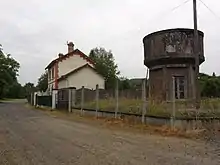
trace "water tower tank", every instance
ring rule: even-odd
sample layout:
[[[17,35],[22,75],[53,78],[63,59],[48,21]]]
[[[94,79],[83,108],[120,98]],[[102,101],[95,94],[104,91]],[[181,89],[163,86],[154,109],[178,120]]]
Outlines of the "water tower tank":
[[[172,77],[176,78],[175,79],[175,93],[176,99],[191,99],[195,98],[195,94],[193,91],[195,88],[196,83],[195,82],[195,65],[194,42],[194,29],[187,29],[180,28],[176,29],[171,29],[155,32],[144,37],[143,41],[144,45],[144,63],[149,69],[149,96],[155,99],[164,100],[171,100],[173,91],[172,81]],[[204,35],[203,32],[199,31],[199,64],[203,63],[205,60],[204,56],[203,39]]]

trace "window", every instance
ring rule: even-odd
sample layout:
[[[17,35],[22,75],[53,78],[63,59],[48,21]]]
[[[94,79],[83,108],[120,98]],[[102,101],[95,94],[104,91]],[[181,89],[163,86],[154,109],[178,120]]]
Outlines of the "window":
[[[175,98],[178,99],[184,99],[185,97],[185,77],[183,76],[175,76]]]
[[[52,68],[52,79],[54,79],[54,68]]]
[[[47,71],[49,72],[48,75],[48,79],[51,80],[51,70]]]

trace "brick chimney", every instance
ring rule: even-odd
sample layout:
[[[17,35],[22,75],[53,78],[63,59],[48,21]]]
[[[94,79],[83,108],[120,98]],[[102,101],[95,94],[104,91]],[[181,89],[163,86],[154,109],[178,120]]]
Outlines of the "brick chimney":
[[[73,42],[69,42],[67,43],[68,47],[68,53],[72,52],[73,50],[74,52],[74,46]]]

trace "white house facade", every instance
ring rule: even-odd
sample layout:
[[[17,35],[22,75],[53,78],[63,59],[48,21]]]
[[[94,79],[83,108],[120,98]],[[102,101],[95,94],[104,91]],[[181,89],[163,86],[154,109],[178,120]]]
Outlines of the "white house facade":
[[[90,89],[95,89],[97,84],[98,84],[100,89],[104,89],[105,87],[105,81],[103,77],[96,70],[93,63],[88,56],[87,56],[82,52],[78,49],[74,50],[74,45],[72,42],[68,43],[68,51],[67,55],[59,54],[57,59],[53,60],[46,68],[48,71],[48,91],[52,91],[52,89],[59,89],[63,88],[74,87],[77,89],[81,88],[83,86]]]
[[[58,79],[58,88],[60,89],[64,88],[68,86],[69,87],[76,87],[74,88],[79,89],[83,86],[86,88],[91,89],[95,89],[97,84],[98,84],[100,89],[104,89],[105,85],[104,80],[103,82],[103,77],[98,74],[97,73],[94,68],[93,68],[88,64],[85,65],[70,72],[68,76],[64,76]]]

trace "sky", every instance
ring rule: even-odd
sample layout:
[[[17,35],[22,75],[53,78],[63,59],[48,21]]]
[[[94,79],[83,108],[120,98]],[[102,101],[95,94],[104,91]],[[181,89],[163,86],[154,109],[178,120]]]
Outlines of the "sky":
[[[49,62],[57,57],[58,53],[67,53],[67,41],[72,41],[76,47],[88,55],[91,49],[97,47],[102,47],[113,52],[115,61],[118,65],[122,76],[129,78],[137,78],[146,76],[146,68],[143,63],[144,58],[143,45],[143,37],[152,32],[159,30],[174,28],[193,28],[192,0],[175,10],[171,10],[182,3],[186,0],[96,0],[21,0],[17,1],[13,0],[0,0],[1,11],[0,20],[0,43],[3,47],[5,53],[10,53],[21,65],[18,78],[20,83],[32,82],[36,83],[41,74],[45,71],[44,69]],[[217,29],[220,29],[220,0],[202,0],[215,14],[211,12],[198,0],[198,28],[206,34],[204,39],[206,60],[201,66],[201,71],[210,74],[215,71],[217,75],[220,75],[220,65],[218,59],[220,52],[220,34]]]

